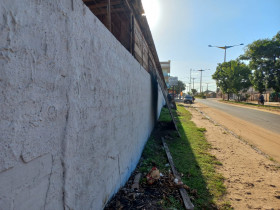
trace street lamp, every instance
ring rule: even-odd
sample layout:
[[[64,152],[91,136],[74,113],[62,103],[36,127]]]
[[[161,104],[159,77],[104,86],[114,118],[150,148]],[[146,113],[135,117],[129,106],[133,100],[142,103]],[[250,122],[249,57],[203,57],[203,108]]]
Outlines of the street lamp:
[[[207,70],[211,70],[209,69],[201,70],[203,69],[199,70],[196,70],[201,72],[200,79],[200,93],[203,93],[201,92],[202,88],[202,72]]]
[[[216,47],[222,49],[224,49],[225,50],[224,57],[224,62],[226,62],[226,51],[227,49],[232,47],[237,46],[244,45],[242,42],[241,44],[229,46],[222,46],[224,47],[220,46],[216,46],[208,45],[208,47]]]

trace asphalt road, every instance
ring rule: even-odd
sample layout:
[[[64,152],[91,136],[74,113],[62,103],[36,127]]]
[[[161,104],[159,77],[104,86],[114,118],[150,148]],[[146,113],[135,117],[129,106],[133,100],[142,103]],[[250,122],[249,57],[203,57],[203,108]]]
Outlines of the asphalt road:
[[[263,128],[269,130],[278,134],[280,134],[280,115],[258,110],[240,107],[232,105],[221,103],[215,100],[207,99],[196,99],[195,102],[200,102],[198,103],[204,104],[209,107],[214,108],[227,113],[241,119],[254,124]]]

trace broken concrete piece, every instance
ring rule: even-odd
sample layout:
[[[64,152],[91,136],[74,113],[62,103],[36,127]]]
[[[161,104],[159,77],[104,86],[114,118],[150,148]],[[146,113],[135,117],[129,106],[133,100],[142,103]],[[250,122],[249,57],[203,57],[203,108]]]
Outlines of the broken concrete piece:
[[[139,173],[135,176],[133,184],[131,188],[134,190],[136,189],[137,191],[139,188],[139,183],[142,175],[143,174]]]

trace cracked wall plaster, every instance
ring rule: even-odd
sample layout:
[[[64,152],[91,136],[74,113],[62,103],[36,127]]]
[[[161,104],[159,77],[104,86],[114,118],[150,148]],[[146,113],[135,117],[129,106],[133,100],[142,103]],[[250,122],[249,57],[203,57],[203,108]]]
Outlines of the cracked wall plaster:
[[[102,209],[108,200],[128,178],[139,160],[143,147],[151,132],[154,125],[153,112],[151,100],[151,85],[150,76],[131,55],[96,18],[80,0],[55,0],[51,1],[33,0],[10,0],[0,2],[0,112],[0,209]],[[158,115],[165,101],[159,88]]]

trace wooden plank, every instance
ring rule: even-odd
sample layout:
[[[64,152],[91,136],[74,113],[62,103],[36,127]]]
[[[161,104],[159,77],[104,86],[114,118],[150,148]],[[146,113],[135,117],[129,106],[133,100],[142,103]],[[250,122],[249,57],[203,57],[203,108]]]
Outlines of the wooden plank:
[[[135,53],[134,52],[135,35],[134,28],[134,17],[132,13],[131,12],[130,10],[130,53],[134,56]]]
[[[102,15],[107,15],[108,10],[107,8],[97,9],[93,9],[90,7],[89,7],[92,12],[95,16]],[[111,13],[116,13],[125,12],[127,11],[123,8],[111,8]]]
[[[105,7],[107,7],[108,3],[109,2],[104,2],[96,3],[95,1],[89,0],[83,0],[85,4],[89,7],[90,7],[94,9]],[[124,4],[123,3],[123,2],[119,0],[115,1],[111,0],[111,6],[120,5]]]
[[[173,159],[170,152],[168,147],[163,137],[162,138],[162,143],[164,147],[167,157],[173,173],[176,179],[181,180],[181,178],[176,169],[174,164]],[[194,206],[190,200],[190,199],[186,191],[182,186],[179,190],[183,200],[185,208],[189,210],[195,209],[194,208]]]
[[[107,21],[108,29],[111,33],[112,30],[111,29],[111,0],[108,0],[107,3]]]

